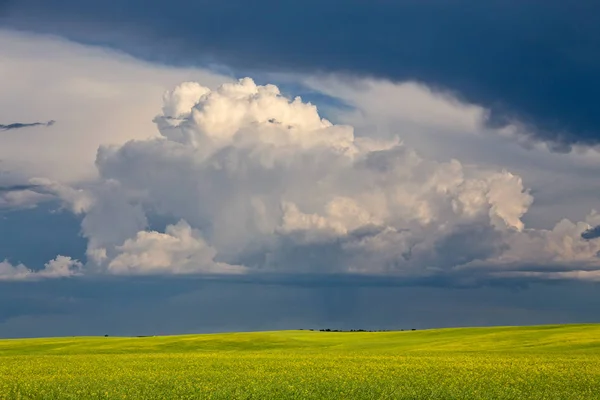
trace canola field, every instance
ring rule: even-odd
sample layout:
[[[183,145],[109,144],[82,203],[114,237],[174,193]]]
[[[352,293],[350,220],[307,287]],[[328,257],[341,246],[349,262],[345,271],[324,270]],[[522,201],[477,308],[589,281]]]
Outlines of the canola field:
[[[552,326],[442,329],[436,330],[373,333],[292,331],[173,336],[137,338],[83,337],[48,339],[0,339],[0,399],[445,399],[600,399],[600,325],[557,325]]]

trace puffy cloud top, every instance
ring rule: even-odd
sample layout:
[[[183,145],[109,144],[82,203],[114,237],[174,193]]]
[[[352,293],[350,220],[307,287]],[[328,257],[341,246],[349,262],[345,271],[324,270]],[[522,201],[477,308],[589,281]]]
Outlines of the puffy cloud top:
[[[315,106],[304,102],[298,97],[291,101],[281,95],[279,89],[273,85],[258,86],[251,78],[245,78],[236,83],[226,83],[214,91],[192,82],[183,83],[173,90],[166,93],[164,99],[163,115],[155,119],[163,136],[172,141],[197,148],[211,147],[214,151],[233,145],[240,147],[259,143],[278,147],[295,146],[305,149],[321,145],[343,149],[350,149],[353,145],[353,129],[347,126],[337,126],[320,117]]]

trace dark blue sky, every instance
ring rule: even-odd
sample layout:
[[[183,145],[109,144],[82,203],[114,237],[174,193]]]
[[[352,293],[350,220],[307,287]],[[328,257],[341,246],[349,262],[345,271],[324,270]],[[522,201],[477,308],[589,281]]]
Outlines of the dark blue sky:
[[[38,269],[43,267],[44,263],[55,257],[57,251],[62,254],[72,254],[80,259],[85,255],[86,240],[80,236],[80,218],[65,210],[60,210],[60,205],[54,202],[43,203],[32,209],[0,210],[0,230],[2,234],[0,242],[0,254],[14,264],[21,263]]]
[[[572,3],[557,0],[508,2],[499,0],[481,1],[472,0],[432,1],[403,0],[393,1],[298,1],[260,0],[249,2],[238,0],[221,1],[207,0],[88,0],[5,0],[1,8],[3,26],[57,34],[82,42],[109,45],[139,57],[164,63],[193,65],[219,63],[240,71],[335,72],[387,78],[398,81],[418,80],[443,90],[449,90],[468,100],[492,108],[491,124],[502,124],[508,119],[516,117],[528,124],[537,137],[556,142],[555,149],[565,151],[571,143],[596,144],[600,139],[600,114],[596,111],[600,92],[600,1],[583,0]]]

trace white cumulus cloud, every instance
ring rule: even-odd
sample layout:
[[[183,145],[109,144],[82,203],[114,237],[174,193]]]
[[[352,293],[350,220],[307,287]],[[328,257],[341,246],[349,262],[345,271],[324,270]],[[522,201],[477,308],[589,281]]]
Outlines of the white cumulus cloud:
[[[184,220],[174,225],[167,226],[165,233],[153,231],[141,231],[136,234],[135,238],[127,239],[124,244],[116,247],[118,254],[108,265],[109,272],[117,274],[187,273],[195,273],[199,272],[212,273],[230,273],[243,272],[245,268],[220,263],[213,261],[217,251],[206,244],[198,230],[192,228]]]
[[[298,98],[286,98],[275,85],[258,85],[249,77],[211,89],[195,82],[185,82],[164,94],[162,113],[153,119],[159,132],[140,135],[125,143],[100,146],[96,159],[97,177],[76,188],[56,180],[39,178],[29,179],[34,194],[59,197],[67,208],[82,217],[81,233],[88,241],[86,264],[60,256],[38,271],[4,262],[0,274],[6,279],[26,279],[75,275],[81,273],[139,274],[160,274],[292,272],[387,274],[410,277],[428,277],[456,275],[584,279],[599,270],[600,240],[584,240],[581,233],[600,223],[597,213],[591,213],[585,221],[573,222],[565,218],[549,230],[529,226],[523,221],[535,200],[519,173],[491,165],[425,155],[403,143],[403,129],[384,135],[357,134],[351,125],[334,123],[321,116],[315,106]],[[479,107],[464,105],[445,96],[437,96],[417,85],[406,85],[401,89],[414,95],[416,104],[405,104],[404,114],[413,125],[427,120],[427,109],[432,108],[431,123],[423,125],[429,131],[448,125],[473,137],[486,112]]]
[[[0,262],[0,281],[34,280],[44,278],[61,278],[79,275],[82,273],[83,265],[80,261],[74,260],[70,257],[59,255],[54,259],[45,264],[43,269],[35,271],[22,264],[13,265],[7,260]]]
[[[597,222],[594,218],[574,224],[566,219],[551,230],[527,228],[522,219],[534,200],[519,176],[506,170],[464,163],[456,159],[442,162],[426,158],[397,139],[356,136],[352,126],[335,124],[320,116],[315,106],[298,98],[288,99],[273,85],[260,86],[247,77],[235,83],[227,83],[213,90],[193,82],[185,82],[164,95],[163,113],[154,119],[161,136],[98,149],[97,163],[100,179],[85,192],[93,199],[76,208],[84,212],[83,235],[88,238],[88,268],[118,274],[285,272],[338,272],[385,273],[410,276],[428,276],[458,272],[471,268],[494,274],[505,265],[513,272],[515,264],[532,265],[551,261],[576,270],[582,265],[597,267],[598,242],[581,239],[581,233]],[[149,221],[157,216],[174,221],[161,231],[149,228]],[[71,204],[82,196],[61,197]],[[446,119],[451,107],[442,114]]]

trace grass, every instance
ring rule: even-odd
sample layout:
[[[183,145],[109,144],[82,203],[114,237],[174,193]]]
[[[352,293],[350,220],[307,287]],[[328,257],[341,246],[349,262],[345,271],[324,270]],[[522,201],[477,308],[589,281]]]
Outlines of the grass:
[[[600,325],[557,325],[551,326],[442,329],[437,330],[369,333],[345,333],[292,331],[151,337],[142,338],[86,337],[48,339],[20,339],[0,340],[0,399],[205,399],[559,399],[597,399],[600,395]]]

